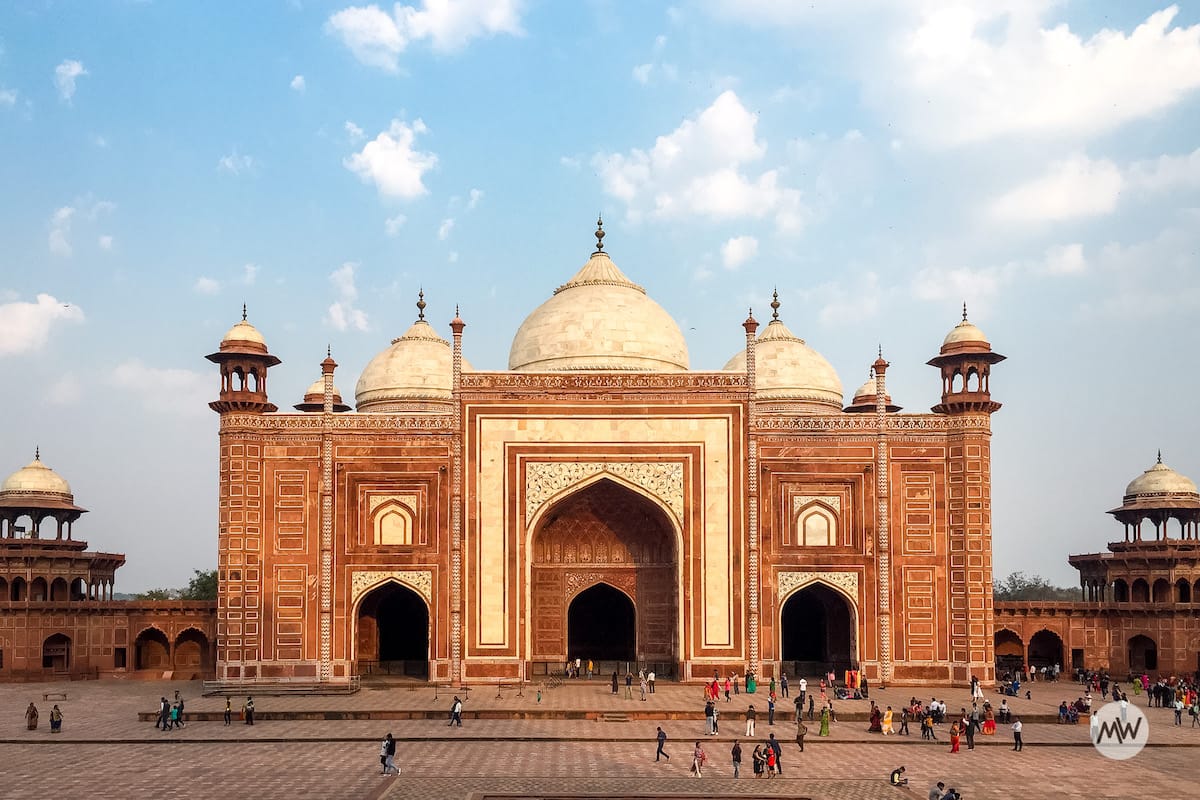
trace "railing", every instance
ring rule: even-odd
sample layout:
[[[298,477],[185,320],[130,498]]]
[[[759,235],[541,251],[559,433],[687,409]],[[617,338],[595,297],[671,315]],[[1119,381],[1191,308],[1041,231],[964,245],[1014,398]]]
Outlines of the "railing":
[[[361,687],[360,676],[354,675],[343,681],[322,681],[311,678],[289,677],[274,677],[234,678],[222,680],[203,680],[203,692],[205,696],[216,694],[239,694],[244,692],[264,694],[323,693],[343,693],[350,694],[358,692]]]

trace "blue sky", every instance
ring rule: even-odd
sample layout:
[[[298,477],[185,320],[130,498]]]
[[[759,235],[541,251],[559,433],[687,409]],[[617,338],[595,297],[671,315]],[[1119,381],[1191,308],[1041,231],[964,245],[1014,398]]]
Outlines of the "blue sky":
[[[245,304],[282,364],[271,373],[271,398],[284,408],[299,400],[330,343],[348,398],[363,366],[411,323],[419,286],[440,331],[461,304],[467,357],[479,369],[505,368],[510,340],[523,318],[588,258],[596,214],[603,211],[612,258],[676,318],[687,337],[693,369],[719,369],[740,346],[747,305],[763,319],[777,285],[785,322],[834,364],[849,395],[883,343],[892,397],[910,412],[938,402],[938,373],[927,365],[964,303],[1006,361],[994,370],[993,395],[1006,406],[994,419],[994,538],[997,575],[1020,569],[1073,585],[1067,553],[1096,551],[1122,531],[1105,513],[1161,447],[1167,464],[1200,478],[1193,356],[1200,299],[1200,7],[1196,3],[872,0],[808,3],[744,0],[657,3],[415,0],[415,6],[294,3],[31,2],[0,7],[0,360],[10,385],[0,401],[0,472],[19,469],[40,445],[45,462],[67,477],[88,514],[77,529],[96,549],[127,553],[117,590],[184,584],[192,569],[215,566],[216,417],[205,404],[217,394],[216,368],[204,361]]]

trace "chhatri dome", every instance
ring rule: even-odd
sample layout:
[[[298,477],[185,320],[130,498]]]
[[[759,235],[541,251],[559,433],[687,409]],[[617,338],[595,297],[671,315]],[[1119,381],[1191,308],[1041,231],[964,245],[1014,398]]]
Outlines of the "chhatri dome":
[[[755,341],[757,399],[767,401],[789,401],[814,410],[842,410],[842,386],[836,371],[825,358],[806,344],[804,340],[794,335],[779,318],[778,310],[780,305],[776,291],[771,304],[773,311],[772,319]],[[746,352],[741,349],[723,368],[729,371],[746,371]]]
[[[945,336],[941,350],[942,354],[967,350],[990,349],[990,345],[984,332],[974,324],[968,321],[966,304],[963,304],[962,320]]]
[[[8,476],[0,486],[0,506],[7,507],[52,508],[75,508],[73,494],[69,484],[66,480],[40,460],[40,451],[35,451],[35,460]]]
[[[604,251],[602,221],[598,220],[596,249],[584,266],[525,319],[513,340],[509,358],[509,369],[516,371],[622,371],[667,372],[687,371],[689,362],[686,342],[678,326],[668,313],[645,293],[644,288],[630,281]]]
[[[267,348],[264,337],[255,327],[247,321],[246,307],[243,303],[243,310],[242,319],[235,324],[223,337],[219,349],[223,351],[245,349],[266,352]]]
[[[1198,495],[1196,483],[1162,463],[1161,451],[1156,464],[1128,484],[1124,497],[1126,502],[1138,500],[1169,500],[1175,498],[1184,498],[1195,499]]]
[[[424,317],[425,302],[422,290],[417,303],[419,317],[402,336],[393,340],[390,346],[371,360],[361,374],[355,390],[356,407],[358,412],[374,412],[435,410],[444,406],[448,411],[453,381],[452,348],[449,342],[440,337]],[[462,370],[473,370],[464,359]]]

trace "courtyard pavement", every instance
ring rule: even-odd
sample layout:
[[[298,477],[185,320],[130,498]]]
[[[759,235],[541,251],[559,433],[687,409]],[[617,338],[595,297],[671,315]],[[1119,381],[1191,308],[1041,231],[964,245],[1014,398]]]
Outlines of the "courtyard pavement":
[[[1129,762],[1110,761],[1097,754],[1087,741],[1088,727],[1027,722],[1024,752],[1013,753],[1007,727],[993,737],[978,737],[976,750],[949,754],[948,726],[939,726],[937,743],[923,742],[915,725],[909,738],[867,734],[860,717],[868,702],[834,701],[842,719],[826,740],[811,725],[804,754],[794,744],[794,722],[780,713],[774,727],[766,724],[765,695],[740,695],[721,705],[721,734],[703,735],[701,687],[662,683],[646,702],[611,695],[606,682],[581,680],[543,691],[540,705],[533,685],[518,690],[480,685],[470,691],[463,728],[446,726],[451,692],[410,685],[370,686],[351,696],[255,696],[260,717],[255,726],[242,725],[236,714],[244,697],[234,697],[234,725],[194,720],[183,729],[162,733],[138,714],[153,711],[159,696],[182,692],[188,714],[223,711],[224,697],[201,697],[198,682],[101,681],[0,685],[0,798],[27,796],[30,789],[70,797],[259,798],[454,798],[599,796],[604,798],[672,795],[681,797],[770,796],[829,798],[924,797],[931,783],[940,778],[972,798],[1017,796],[1079,798],[1179,797],[1194,795],[1200,728],[1175,728],[1170,711],[1149,708],[1150,746]],[[770,780],[745,777],[734,782],[728,754],[735,736],[744,742],[744,710],[751,700],[759,711],[756,741],[773,732],[783,743],[783,776]],[[1030,720],[1052,714],[1060,700],[1079,696],[1075,684],[1034,684],[1033,699],[1009,702]],[[898,707],[912,697],[944,697],[952,710],[970,699],[965,689],[902,688],[871,692],[878,703]],[[378,741],[389,730],[397,737],[401,777],[379,776]],[[702,779],[689,778],[690,751],[698,739],[711,759]],[[670,762],[654,763],[654,733],[659,724],[667,731]],[[887,787],[887,772],[903,763],[915,792]],[[23,712],[32,699],[42,714],[38,731],[25,731]],[[57,701],[64,714],[64,733],[49,734],[49,709]],[[42,700],[49,692],[66,692],[67,700]],[[271,713],[317,718],[270,720]],[[350,713],[384,719],[336,719]],[[743,747],[747,767],[753,745]]]

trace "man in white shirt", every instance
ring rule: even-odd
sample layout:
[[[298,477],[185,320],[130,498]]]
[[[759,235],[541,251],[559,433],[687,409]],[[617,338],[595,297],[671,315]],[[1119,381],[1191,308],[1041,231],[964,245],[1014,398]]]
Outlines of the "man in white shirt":
[[[800,704],[803,705],[805,701],[806,697],[807,687],[807,679],[802,677],[799,682],[798,686],[800,699]]]
[[[647,675],[648,687],[650,693],[655,693],[655,674],[652,670]]]
[[[1019,718],[1014,718],[1012,728],[1014,739],[1014,745],[1013,750],[1018,752],[1023,749],[1022,734],[1022,724]]]

